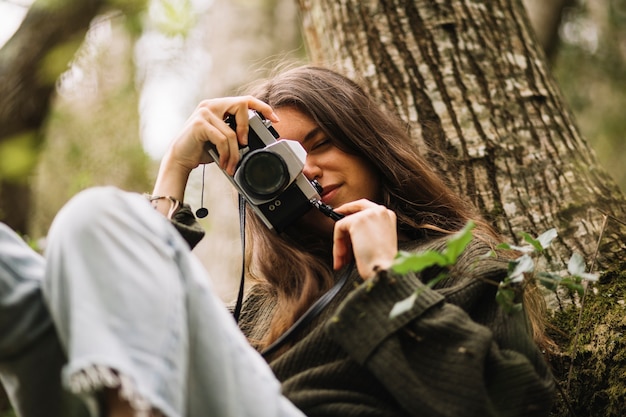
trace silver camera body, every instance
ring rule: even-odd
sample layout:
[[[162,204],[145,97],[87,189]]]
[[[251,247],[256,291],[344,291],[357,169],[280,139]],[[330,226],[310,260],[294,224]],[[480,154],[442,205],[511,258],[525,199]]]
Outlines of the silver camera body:
[[[225,173],[230,181],[268,228],[279,233],[313,207],[312,202],[320,200],[320,196],[317,187],[302,174],[306,158],[306,151],[298,141],[284,139],[278,141],[279,135],[268,120],[255,110],[248,110],[249,124],[248,145],[239,149],[240,160],[232,177]],[[216,149],[211,143],[207,142],[206,149],[216,162],[219,158]],[[235,117],[230,115],[226,121],[232,129],[236,130]]]

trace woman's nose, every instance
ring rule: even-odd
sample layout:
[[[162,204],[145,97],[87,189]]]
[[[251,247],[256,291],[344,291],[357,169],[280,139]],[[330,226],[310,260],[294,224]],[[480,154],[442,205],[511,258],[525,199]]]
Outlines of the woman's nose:
[[[316,164],[313,158],[307,155],[303,169],[303,173],[307,179],[311,180],[319,178],[322,176],[322,171],[318,164]]]

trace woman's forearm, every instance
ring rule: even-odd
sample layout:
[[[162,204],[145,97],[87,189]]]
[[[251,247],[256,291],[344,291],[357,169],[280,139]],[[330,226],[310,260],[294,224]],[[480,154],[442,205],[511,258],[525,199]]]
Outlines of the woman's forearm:
[[[189,169],[175,162],[166,155],[161,162],[152,194],[155,197],[166,197],[153,200],[152,202],[156,209],[164,215],[168,215],[172,204],[170,197],[183,203],[185,191],[190,171]]]

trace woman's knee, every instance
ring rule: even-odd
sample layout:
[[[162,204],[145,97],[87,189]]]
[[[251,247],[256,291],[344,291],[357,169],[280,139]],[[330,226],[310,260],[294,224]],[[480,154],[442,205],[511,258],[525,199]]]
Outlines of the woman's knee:
[[[48,237],[49,244],[54,244],[57,239],[77,239],[107,230],[121,222],[129,222],[123,218],[132,215],[132,198],[138,196],[110,186],[104,187],[93,187],[80,192],[67,202],[54,219]]]

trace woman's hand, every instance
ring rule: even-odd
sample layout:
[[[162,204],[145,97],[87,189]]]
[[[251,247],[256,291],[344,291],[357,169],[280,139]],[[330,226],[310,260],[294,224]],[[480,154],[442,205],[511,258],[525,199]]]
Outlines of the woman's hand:
[[[278,122],[278,118],[271,107],[267,104],[251,96],[241,96],[205,100],[200,103],[186,122],[179,135],[173,140],[161,162],[152,195],[170,196],[180,201],[184,201],[184,193],[190,172],[200,164],[213,162],[204,145],[209,142],[215,145],[219,158],[218,164],[232,175],[239,160],[239,144],[246,145],[248,138],[248,110],[252,109],[260,112],[268,119],[273,122]],[[237,125],[236,132],[223,120],[229,115],[234,115]],[[160,212],[167,213],[167,204],[156,205]]]
[[[334,210],[346,216],[335,223],[333,243],[333,255],[334,269],[339,269],[354,259],[360,275],[363,279],[368,279],[374,276],[377,270],[390,267],[398,251],[397,222],[395,213],[384,206],[362,199],[339,206]]]
[[[248,132],[248,109],[253,109],[259,111],[272,122],[277,122],[278,118],[269,105],[251,96],[242,96],[205,100],[200,103],[186,122],[181,132],[171,144],[166,156],[170,162],[178,165],[183,169],[190,171],[202,163],[208,163],[213,161],[205,149],[205,143],[210,142],[215,146],[219,155],[219,165],[232,175],[238,162],[239,156],[239,145],[246,145]],[[237,125],[236,132],[224,121],[227,115],[234,115]]]

